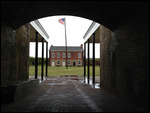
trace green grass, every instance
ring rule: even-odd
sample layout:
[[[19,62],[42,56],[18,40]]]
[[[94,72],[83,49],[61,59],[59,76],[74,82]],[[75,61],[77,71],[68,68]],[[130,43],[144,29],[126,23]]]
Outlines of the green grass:
[[[84,67],[68,67],[68,69],[65,68],[67,67],[52,67],[48,66],[48,76],[53,76],[68,75],[82,75],[83,77],[84,73]],[[29,75],[33,75],[34,77],[35,73],[35,66],[29,66]],[[98,76],[100,75],[100,66],[95,66],[95,75]],[[41,73],[41,65],[39,65],[38,68],[38,74],[40,77]],[[90,76],[92,76],[92,66],[90,66]],[[46,66],[44,66],[44,77],[45,75]],[[87,76],[87,72],[86,70],[86,74]],[[87,66],[86,69],[87,71]]]

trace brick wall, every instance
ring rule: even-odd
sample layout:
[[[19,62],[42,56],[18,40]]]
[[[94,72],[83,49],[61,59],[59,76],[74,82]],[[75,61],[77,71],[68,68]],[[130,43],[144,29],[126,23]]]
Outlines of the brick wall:
[[[6,24],[5,23],[1,21],[1,87],[6,86],[8,86],[14,83],[18,83],[28,79],[28,71],[29,66],[28,62],[29,54],[29,26],[28,24],[17,29],[16,31],[14,30]]]
[[[113,33],[108,29],[101,25],[100,28],[100,42],[101,46],[100,50],[101,54],[100,53],[101,63],[100,61],[101,69],[101,79],[100,77],[101,85],[101,89],[111,93],[113,93],[128,100],[129,101],[137,104],[146,108],[147,110],[149,107],[149,26],[147,22],[149,21],[147,17],[141,13],[140,17],[139,14],[133,16],[133,18],[129,19],[125,24],[121,26],[116,30]]]
[[[62,54],[63,55],[64,52],[66,56],[66,54],[65,50],[63,53],[63,51],[59,51],[55,52],[54,51],[50,51],[49,56],[50,54],[49,58],[50,58],[49,62],[50,60],[50,67],[52,65],[52,61],[55,61],[55,66],[57,66],[57,61],[60,60],[60,66],[62,66],[62,62],[65,61],[66,62],[66,59],[67,58],[63,58]],[[71,54],[71,58],[68,58],[67,60],[70,60],[71,61],[71,65],[69,66],[73,66],[73,61],[76,61],[76,66],[78,66],[78,62],[80,59],[81,63],[81,66],[83,66],[83,52],[79,51],[73,52],[75,51],[69,51],[66,53],[70,53]],[[55,53],[55,58],[51,58],[53,57],[51,56],[53,52]],[[57,58],[57,53],[60,53],[60,58]],[[78,53],[81,53],[81,58],[78,58]]]
[[[1,87],[4,86],[11,84],[13,81],[13,76],[17,73],[13,70],[15,70],[15,44],[14,45],[15,41],[14,34],[15,34],[12,28],[8,26],[2,22],[1,23]]]
[[[112,34],[111,30],[110,30],[102,25],[100,27],[100,78],[101,88],[104,89],[102,88],[110,90],[112,89],[111,86],[112,88],[111,80],[112,76],[111,78],[111,60],[110,47]]]
[[[16,72],[17,70],[16,76],[16,80],[22,80],[20,81],[26,80],[28,79],[29,73],[29,48],[30,32],[30,26],[31,25],[27,24],[23,26],[22,26],[16,30]]]

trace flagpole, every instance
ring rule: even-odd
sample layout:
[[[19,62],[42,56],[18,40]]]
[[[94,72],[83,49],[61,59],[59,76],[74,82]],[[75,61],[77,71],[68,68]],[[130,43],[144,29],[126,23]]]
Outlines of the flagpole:
[[[67,41],[66,28],[66,18],[64,16],[65,21],[64,21],[65,33],[65,37],[66,49],[66,69],[68,69],[68,65],[67,56],[68,58],[67,49]]]

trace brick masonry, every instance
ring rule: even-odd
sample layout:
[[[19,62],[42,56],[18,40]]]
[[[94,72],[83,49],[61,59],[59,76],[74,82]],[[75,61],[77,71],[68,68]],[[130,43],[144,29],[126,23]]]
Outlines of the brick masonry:
[[[21,27],[16,30],[14,30],[6,24],[2,22],[1,23],[1,87],[5,87],[10,85],[14,83],[19,83],[23,81],[28,79],[29,67],[29,38],[30,40],[29,33],[29,24],[27,24]]]
[[[63,54],[64,52],[66,57],[66,53],[67,52],[63,51],[49,51],[49,65],[52,66],[52,62],[54,61],[55,62],[54,66],[58,66],[63,66],[63,62],[65,62],[66,63],[66,58],[63,58]],[[71,57],[67,59],[69,62],[70,60],[70,64],[67,65],[69,66],[74,66],[73,63],[73,62],[77,62],[75,64],[75,66],[83,66],[83,50],[82,52],[80,51],[68,51],[67,53],[70,53],[71,55]],[[55,53],[55,58],[52,58],[52,53]],[[60,58],[57,58],[57,53],[60,53]],[[78,53],[81,53],[81,58],[78,58]],[[60,64],[58,65],[57,62],[58,61],[60,61]],[[82,64],[78,64],[78,61],[82,62],[80,63]]]
[[[111,71],[111,60],[110,51],[110,47],[112,32],[107,28],[102,25],[100,27],[100,53],[101,51],[100,56],[100,81],[101,87],[105,89],[106,88],[107,90],[107,88],[111,89],[112,85],[111,87],[111,73],[110,75]]]
[[[141,14],[141,16],[139,16],[135,14],[135,17],[128,20],[127,23],[121,26],[116,30],[112,32],[107,28],[101,25],[100,28],[100,42],[101,46],[100,50],[101,54],[100,58],[101,58],[100,66],[101,66],[100,70],[101,74],[100,77],[101,89],[111,93],[113,93],[128,100],[128,101],[136,103],[148,109],[149,105],[149,30],[148,32],[149,27],[147,23],[145,22],[149,21],[145,18],[145,15]]]
[[[149,110],[142,109],[138,107],[131,103],[129,103],[122,99],[98,89],[93,88],[89,85],[82,82],[84,81],[76,80],[71,80],[66,77],[49,77],[38,85],[40,86],[35,90],[33,94],[28,96],[25,98],[15,103],[10,104],[6,105],[1,105],[1,111],[4,112],[146,112]]]

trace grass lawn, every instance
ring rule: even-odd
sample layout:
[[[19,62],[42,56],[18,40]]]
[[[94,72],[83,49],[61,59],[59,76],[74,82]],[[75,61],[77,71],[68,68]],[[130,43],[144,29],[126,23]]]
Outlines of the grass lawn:
[[[83,77],[84,73],[84,67],[68,67],[68,69],[65,68],[67,67],[52,67],[48,66],[48,76],[53,76],[68,75],[82,75]],[[35,66],[29,66],[29,75],[33,75],[34,77],[35,73]],[[95,66],[95,75],[98,76],[100,75],[100,66]],[[41,65],[39,65],[38,68],[38,74],[40,77],[41,73]],[[90,66],[90,76],[92,76],[92,66]],[[44,66],[44,77],[45,75],[45,69],[46,71],[45,67],[47,66]],[[87,71],[86,73],[87,76]],[[86,69],[87,70],[87,66]]]

